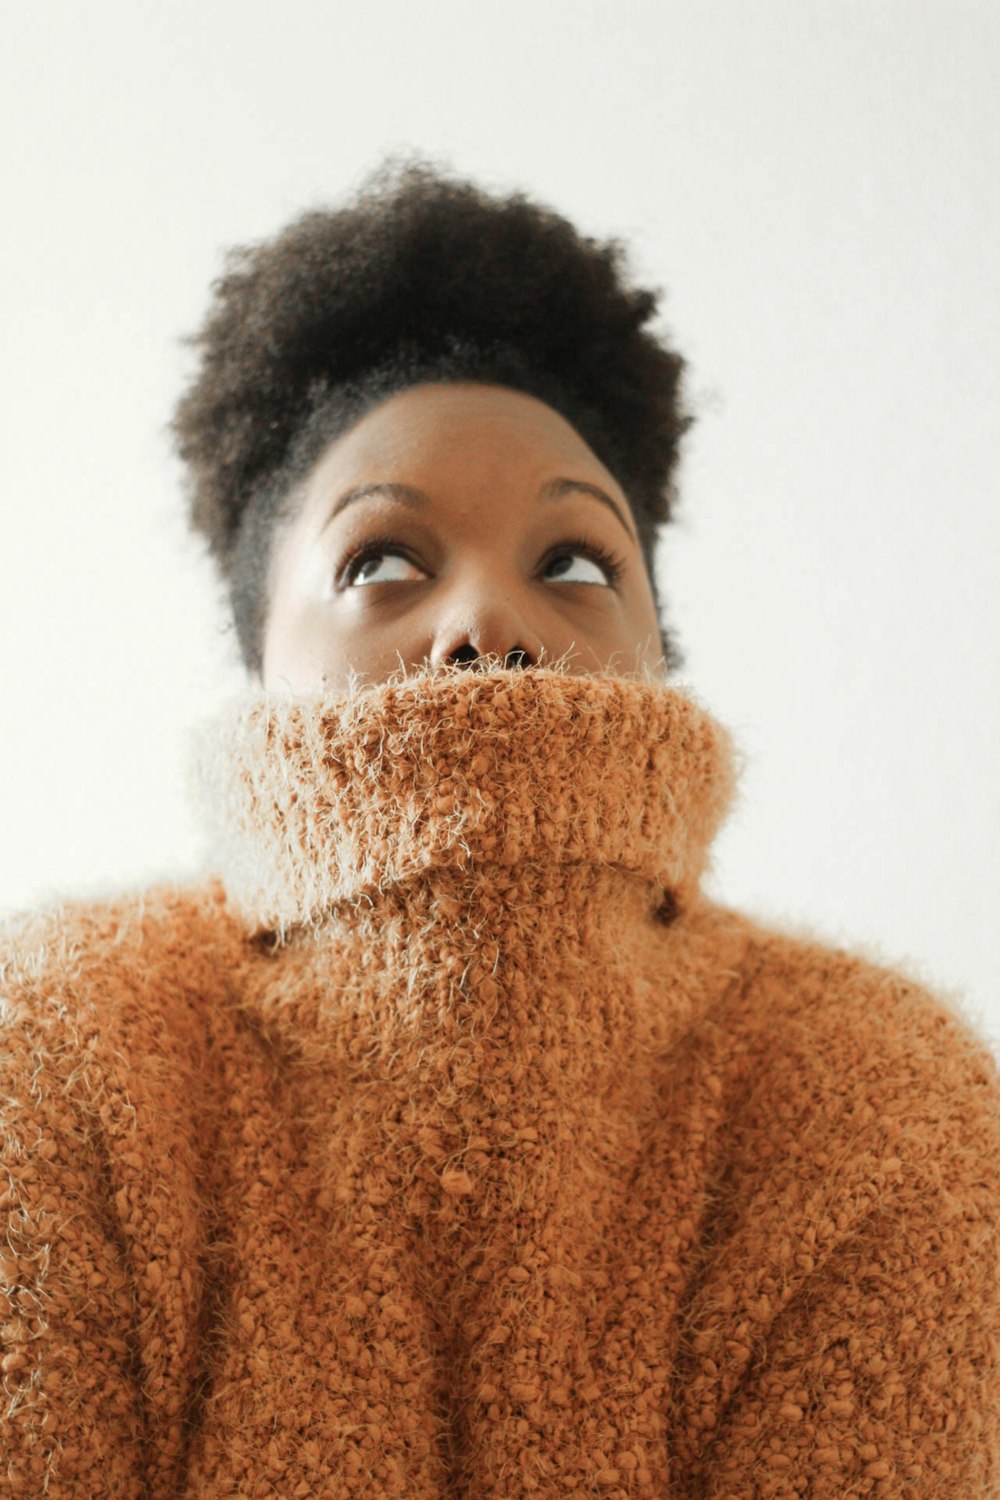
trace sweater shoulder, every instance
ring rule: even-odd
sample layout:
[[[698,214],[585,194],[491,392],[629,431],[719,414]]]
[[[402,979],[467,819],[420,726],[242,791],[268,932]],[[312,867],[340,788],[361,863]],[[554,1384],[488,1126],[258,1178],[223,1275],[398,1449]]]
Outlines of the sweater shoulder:
[[[1000,1193],[1000,1069],[995,1042],[960,990],[933,985],[912,963],[894,964],[856,946],[839,946],[804,932],[757,922],[752,926],[740,977],[711,1023],[728,1042],[731,1080],[748,1140],[758,1131],[774,1142],[784,1134],[795,1158],[809,1141],[830,1151],[893,1156],[899,1148],[940,1161],[962,1159],[973,1175],[990,1162],[991,1190]]]
[[[0,926],[0,1026],[9,1037],[12,1028],[27,1027],[37,1035],[52,1029],[113,1035],[121,1029],[133,1030],[177,1010],[189,1011],[196,995],[206,1005],[218,994],[228,968],[225,958],[236,956],[247,936],[226,903],[224,891],[214,878],[199,881],[162,883],[94,899],[66,899],[8,917]]]
[[[984,1058],[1000,1084],[996,1042],[989,1034],[984,1014],[977,1012],[959,986],[947,986],[929,976],[915,959],[890,960],[874,949],[857,943],[838,945],[804,930],[755,922],[746,949],[746,981],[743,1001],[759,1025],[767,1015],[769,1029],[820,1038],[848,1036],[855,1045],[887,1062],[894,1056],[917,1070],[943,1066],[978,1067]]]

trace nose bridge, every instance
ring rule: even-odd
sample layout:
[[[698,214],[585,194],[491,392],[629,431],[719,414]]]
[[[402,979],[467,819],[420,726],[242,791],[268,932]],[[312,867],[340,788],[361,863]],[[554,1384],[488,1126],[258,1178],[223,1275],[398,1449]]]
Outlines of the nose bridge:
[[[513,654],[514,663],[526,664],[538,661],[544,646],[531,624],[518,581],[507,576],[500,560],[495,556],[460,568],[451,585],[440,592],[436,605],[432,659],[462,661],[490,654],[506,659]]]

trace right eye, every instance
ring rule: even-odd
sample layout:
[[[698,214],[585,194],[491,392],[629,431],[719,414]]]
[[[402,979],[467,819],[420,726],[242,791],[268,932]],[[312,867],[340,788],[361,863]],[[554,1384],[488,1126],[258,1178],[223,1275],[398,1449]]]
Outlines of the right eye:
[[[369,563],[375,563],[386,558],[391,557],[411,568],[417,567],[405,557],[398,545],[391,537],[370,537],[361,548],[349,557],[341,572],[341,587],[352,587],[357,581],[363,584],[376,583],[387,581],[406,581],[400,578],[372,578],[370,569],[366,572]]]

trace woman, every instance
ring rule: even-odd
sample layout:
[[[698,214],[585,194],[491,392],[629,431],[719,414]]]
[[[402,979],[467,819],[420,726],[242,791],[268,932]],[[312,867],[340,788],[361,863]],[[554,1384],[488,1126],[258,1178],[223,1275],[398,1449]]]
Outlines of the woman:
[[[681,657],[659,618],[651,550],[669,511],[683,412],[680,358],[645,329],[658,297],[627,285],[618,244],[598,245],[520,194],[503,200],[414,163],[375,174],[351,206],[302,218],[271,242],[234,254],[199,338],[200,364],[174,425],[191,478],[192,520],[219,564],[251,686],[204,734],[198,780],[213,854],[204,878],[25,917],[7,937],[3,1050],[6,1189],[3,1472],[11,1494],[37,1496],[256,1496],[963,1497],[1000,1493],[1000,1077],[986,1041],[940,999],[858,956],[765,928],[703,895],[711,841],[733,798],[736,756],[725,728],[669,680]]]

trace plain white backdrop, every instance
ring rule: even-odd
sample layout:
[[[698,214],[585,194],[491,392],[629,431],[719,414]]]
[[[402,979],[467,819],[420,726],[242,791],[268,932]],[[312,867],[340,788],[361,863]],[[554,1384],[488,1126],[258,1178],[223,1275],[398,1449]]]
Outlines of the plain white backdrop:
[[[69,894],[97,893],[193,871],[201,852],[182,771],[190,730],[244,681],[209,564],[185,530],[180,474],[163,431],[190,364],[180,338],[199,324],[226,246],[271,234],[307,207],[341,202],[389,151],[415,150],[493,190],[523,189],[567,215],[587,234],[625,239],[637,281],[664,288],[661,322],[688,358],[697,422],[683,462],[681,515],[660,543],[661,588],[688,659],[680,680],[732,729],[748,758],[739,801],[716,845],[711,894],[764,919],[869,954],[946,994],[1000,1046],[1000,796],[997,773],[1000,732],[1000,4],[987,0],[430,0],[281,0],[92,0],[86,5],[38,0],[6,17],[1,99],[3,170],[0,647],[4,723],[0,744],[0,914]]]

